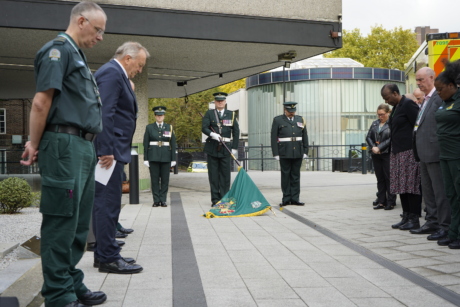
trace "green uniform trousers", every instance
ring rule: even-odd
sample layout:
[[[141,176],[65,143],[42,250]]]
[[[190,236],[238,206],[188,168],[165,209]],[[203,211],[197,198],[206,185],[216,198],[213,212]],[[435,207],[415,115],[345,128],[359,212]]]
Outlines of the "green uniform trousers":
[[[154,202],[166,202],[167,195],[169,187],[170,170],[171,162],[154,162],[150,161],[149,163],[150,167],[149,168],[151,180],[151,188]]]
[[[61,307],[75,300],[89,290],[83,283],[84,273],[75,267],[81,259],[84,252],[89,228],[95,191],[95,181],[94,177],[96,162],[96,156],[92,142],[77,136],[61,133],[45,132],[39,146],[39,163],[42,188],[40,211],[43,215],[41,230],[41,254],[44,283],[41,291],[47,307]]]
[[[281,176],[281,186],[283,194],[282,202],[299,201],[300,187],[300,170],[302,163],[302,158],[292,159],[286,159],[280,158]]]
[[[455,160],[440,160],[441,168],[446,195],[449,200],[451,208],[451,221],[448,234],[449,238],[454,239],[460,239],[460,158]]]
[[[211,189],[211,202],[215,203],[222,199],[229,190],[230,189],[231,175],[231,169],[230,171],[231,164],[230,162],[231,156],[219,157],[214,157],[208,154],[207,156],[208,170],[208,176],[209,182]]]

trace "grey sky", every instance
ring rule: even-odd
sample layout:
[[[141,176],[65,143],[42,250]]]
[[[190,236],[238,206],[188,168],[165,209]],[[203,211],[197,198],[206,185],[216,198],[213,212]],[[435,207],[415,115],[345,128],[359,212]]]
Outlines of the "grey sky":
[[[416,26],[429,26],[432,28],[438,28],[440,32],[460,32],[460,0],[444,0],[440,1],[432,0],[386,0],[382,1],[372,0],[342,0],[343,7],[342,11],[343,17],[343,29],[350,30],[358,27],[364,35],[369,34],[371,26],[380,25],[387,29],[392,29],[401,26],[405,29],[409,29],[414,30]]]

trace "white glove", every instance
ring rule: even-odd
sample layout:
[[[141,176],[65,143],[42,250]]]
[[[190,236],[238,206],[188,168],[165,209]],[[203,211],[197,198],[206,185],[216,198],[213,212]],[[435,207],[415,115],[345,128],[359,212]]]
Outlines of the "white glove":
[[[278,162],[280,160],[279,156],[274,156],[274,157]]]
[[[307,159],[308,158],[306,154],[304,154],[303,157],[303,159]]]
[[[232,149],[232,153],[235,157],[236,159],[238,156],[238,150],[236,149]]]
[[[176,161],[171,161],[171,167],[174,167],[176,165]]]
[[[149,167],[149,162],[148,161],[144,161],[144,165],[148,167]]]
[[[220,141],[220,135],[216,133],[212,132],[211,131],[210,136],[211,138],[217,141]]]

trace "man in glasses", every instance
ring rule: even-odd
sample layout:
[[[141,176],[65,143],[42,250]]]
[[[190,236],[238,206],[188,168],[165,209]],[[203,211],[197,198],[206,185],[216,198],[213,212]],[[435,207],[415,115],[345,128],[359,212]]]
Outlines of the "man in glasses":
[[[103,10],[96,4],[88,2],[81,2],[72,9],[69,25],[65,33],[59,33],[55,39],[45,44],[37,53],[34,64],[35,70],[36,92],[33,102],[30,118],[30,139],[23,154],[22,165],[30,165],[37,160],[39,150],[39,164],[42,181],[42,194],[40,210],[43,216],[41,228],[41,253],[44,282],[41,293],[45,299],[45,306],[67,306],[79,307],[102,304],[108,297],[102,292],[92,292],[83,284],[84,274],[76,266],[84,253],[95,191],[95,183],[94,176],[96,164],[96,156],[92,142],[97,134],[102,131],[101,104],[98,87],[89,67],[82,48],[91,48],[102,39],[107,17]]]

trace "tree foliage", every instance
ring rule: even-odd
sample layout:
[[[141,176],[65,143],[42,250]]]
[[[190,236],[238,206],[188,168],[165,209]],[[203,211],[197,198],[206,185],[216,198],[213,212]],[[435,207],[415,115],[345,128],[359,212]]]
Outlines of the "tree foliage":
[[[23,207],[29,207],[33,200],[32,197],[31,188],[26,180],[20,178],[14,177],[10,177],[0,182],[0,212],[2,213],[11,214],[19,212]]]
[[[210,102],[214,101],[213,93],[220,91],[231,93],[245,87],[245,79],[241,79],[234,82],[223,85],[219,87],[204,91],[188,96],[187,109],[185,106],[185,98],[157,98],[149,99],[149,123],[155,123],[155,117],[152,108],[156,106],[164,106],[168,109],[165,115],[165,122],[172,125],[176,135],[176,141],[179,147],[201,147],[201,139],[202,135],[201,130],[201,125],[202,119],[199,113],[200,111],[204,115],[207,110],[208,110]]]
[[[343,30],[343,48],[331,52],[324,55],[327,58],[350,58],[361,63],[366,67],[384,68],[404,70],[404,64],[407,63],[419,46],[415,34],[410,29],[404,30],[400,27],[392,30],[387,30],[380,26],[375,26],[371,28],[371,33],[367,36],[363,36],[358,28],[351,31]]]

